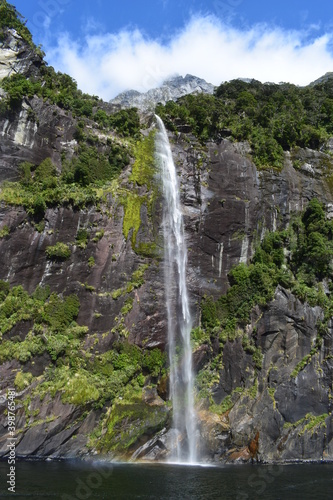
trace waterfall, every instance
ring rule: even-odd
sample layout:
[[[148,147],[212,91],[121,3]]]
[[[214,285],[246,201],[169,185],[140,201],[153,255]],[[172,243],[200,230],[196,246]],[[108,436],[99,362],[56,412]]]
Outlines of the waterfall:
[[[170,394],[173,410],[173,429],[174,441],[172,445],[172,461],[192,463],[196,463],[196,417],[194,407],[194,380],[192,368],[192,352],[190,338],[192,325],[186,280],[187,250],[185,241],[183,219],[181,211],[179,189],[176,171],[167,134],[162,120],[157,116],[158,131],[156,139],[156,156],[160,169],[163,191],[163,224],[164,246],[164,267],[166,306],[168,322],[168,339],[170,370]]]

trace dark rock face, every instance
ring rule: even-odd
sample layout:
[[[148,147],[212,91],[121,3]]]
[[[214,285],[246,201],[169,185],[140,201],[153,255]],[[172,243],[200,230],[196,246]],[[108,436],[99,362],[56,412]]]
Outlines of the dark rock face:
[[[41,404],[38,397],[31,402],[31,410],[38,413],[38,421],[28,421],[25,415],[24,408],[19,407],[16,413],[16,419],[18,428],[22,427],[26,430],[23,435],[18,439],[16,449],[17,455],[22,457],[31,456],[45,457],[50,455],[55,458],[60,457],[70,457],[74,455],[83,455],[87,453],[86,443],[88,434],[92,432],[96,425],[100,416],[100,412],[91,412],[83,421],[77,421],[81,414],[81,410],[73,405],[61,403],[60,394],[55,399],[49,398]],[[4,456],[7,452],[6,447],[6,440],[0,437],[0,456]],[[1,404],[4,408],[5,403]]]
[[[73,136],[75,129],[76,121],[64,111],[53,105],[46,105],[43,100],[36,97],[32,99],[24,101],[20,112],[9,118],[0,120],[1,149],[0,168],[0,181],[17,179],[17,168],[20,163],[27,161],[37,165],[46,158],[50,157],[55,164],[60,168],[61,162],[60,156],[62,151],[72,152],[77,144]],[[31,119],[33,114],[34,120]]]
[[[292,374],[296,367],[310,352],[316,338],[318,321],[322,319],[322,309],[301,302],[288,291],[278,287],[271,303],[261,309],[257,306],[247,327],[252,333],[256,328],[256,345],[263,352],[262,367],[256,366],[251,355],[243,348],[241,338],[225,342],[218,380],[211,392],[215,403],[219,404],[229,395],[233,406],[221,416],[209,412],[204,401],[198,411],[198,426],[202,439],[202,456],[209,460],[247,460],[252,456],[248,448],[259,430],[259,458],[267,461],[292,460],[333,460],[332,423],[332,328],[319,350],[298,374]],[[129,342],[148,349],[167,347],[167,331],[161,246],[154,258],[136,253],[131,246],[131,233],[125,241],[123,233],[124,208],[115,197],[109,195],[104,207],[75,210],[69,207],[49,208],[46,212],[44,229],[40,234],[24,209],[2,204],[0,208],[0,229],[6,224],[10,234],[0,239],[0,278],[31,292],[39,285],[50,285],[52,291],[66,294],[77,293],[81,304],[78,322],[89,327],[89,332],[98,336],[100,353],[108,351],[119,337],[116,325],[126,297],[112,298],[112,292],[125,286],[139,265],[148,264],[142,286],[130,292],[134,305],[124,320]],[[309,150],[298,151],[299,170],[295,170],[288,154],[282,172],[258,172],[248,157],[249,147],[246,143],[234,144],[227,140],[202,146],[185,131],[170,137],[175,161],[179,174],[188,250],[188,282],[195,327],[200,321],[199,305],[204,294],[219,296],[228,289],[228,273],[235,264],[248,262],[265,231],[286,227],[293,212],[300,211],[314,195],[327,204],[329,217],[333,201],[326,165],[327,155]],[[62,151],[73,152],[76,142],[72,137],[77,123],[69,114],[36,98],[24,101],[21,111],[9,118],[0,120],[0,181],[16,179],[18,166],[23,160],[38,164],[49,156],[60,170]],[[29,414],[39,413],[35,419],[28,420],[23,406],[18,407],[17,426],[21,431],[16,453],[22,456],[67,457],[88,453],[88,435],[96,428],[103,411],[62,403],[59,393],[55,398],[31,399]],[[164,415],[154,436],[146,432],[145,440],[132,449],[134,458],[164,459],[171,431],[164,427]],[[0,365],[0,392],[13,385],[18,368],[39,376],[50,362],[47,354],[21,366],[17,360]],[[151,228],[145,204],[141,208],[141,226],[136,239],[145,242],[154,232],[159,246],[161,237],[159,207],[155,211]],[[58,241],[69,243],[72,251],[69,260],[54,263],[46,258],[45,249]],[[202,345],[193,355],[195,371],[200,371],[219,351],[218,339],[213,346]],[[168,381],[166,377],[158,382],[158,396],[147,391],[145,404],[162,404],[167,399]],[[21,71],[33,74],[39,63],[34,55],[20,52]],[[78,226],[89,229],[90,239],[85,248],[80,248],[75,241]],[[7,336],[25,338],[30,328],[28,323],[20,322]],[[0,412],[0,454],[5,455],[6,435],[5,416]],[[128,185],[129,166],[119,179],[119,184]],[[18,396],[22,399],[31,393],[29,386]],[[94,242],[97,230],[104,230],[103,237]],[[89,268],[88,257],[94,257],[95,265]],[[93,347],[91,339],[87,339],[87,346]],[[31,112],[36,119],[30,122]]]
[[[258,316],[253,317],[253,324],[256,324],[258,340],[263,352],[263,365],[258,378],[258,388],[253,396],[241,395],[229,414],[229,420],[232,431],[233,439],[239,446],[251,437],[254,429],[260,429],[260,439],[259,450],[264,460],[294,460],[298,459],[317,460],[330,458],[331,437],[327,440],[327,432],[332,424],[330,393],[330,383],[333,365],[331,359],[327,357],[327,353],[332,351],[332,344],[323,346],[304,369],[294,376],[293,371],[297,365],[310,351],[316,336],[316,325],[322,314],[320,307],[310,307],[307,303],[303,304],[285,289],[278,288],[271,304]],[[246,367],[244,371],[241,365],[231,364],[234,378],[239,377],[238,366],[243,376],[248,376],[252,372]],[[309,414],[323,417],[317,425],[311,426]]]

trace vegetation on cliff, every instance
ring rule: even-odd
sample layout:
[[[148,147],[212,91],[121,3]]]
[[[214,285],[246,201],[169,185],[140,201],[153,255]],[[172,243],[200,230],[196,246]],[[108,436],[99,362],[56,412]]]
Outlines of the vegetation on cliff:
[[[122,404],[132,405],[136,414],[138,407],[145,417],[151,416],[152,425],[159,427],[165,420],[168,411],[161,410],[162,422],[155,424],[155,412],[142,399],[143,386],[148,384],[154,388],[166,369],[166,355],[158,348],[145,349],[129,343],[127,339],[129,333],[127,319],[139,290],[145,282],[145,274],[155,253],[154,234],[138,238],[138,232],[142,224],[142,212],[150,221],[156,196],[154,148],[154,133],[144,137],[140,130],[142,126],[136,109],[118,110],[97,98],[81,92],[71,77],[57,72],[42,61],[42,54],[32,43],[31,36],[15,8],[3,1],[0,5],[2,15],[0,30],[3,43],[11,38],[7,28],[13,28],[41,58],[40,69],[33,75],[16,73],[0,82],[3,91],[0,101],[0,118],[12,121],[18,120],[21,112],[27,108],[28,120],[39,127],[38,113],[31,104],[34,99],[58,124],[65,115],[70,125],[69,140],[73,146],[57,151],[61,160],[53,161],[49,156],[37,163],[25,161],[18,166],[18,182],[4,182],[1,187],[0,198],[4,206],[22,206],[25,210],[25,227],[38,231],[40,240],[48,239],[51,243],[43,245],[42,258],[47,269],[54,266],[60,269],[74,258],[74,253],[79,251],[86,263],[84,274],[93,275],[97,261],[86,249],[88,245],[96,247],[104,236],[104,229],[96,222],[75,228],[74,233],[58,239],[58,230],[50,225],[47,210],[60,207],[80,211],[84,220],[87,209],[103,214],[97,219],[110,218],[116,224],[121,215],[123,235],[138,255],[127,274],[116,280],[119,288],[101,286],[101,290],[96,290],[95,286],[77,281],[74,286],[78,294],[59,293],[49,286],[39,286],[30,294],[21,286],[12,286],[6,281],[0,281],[0,364],[9,363],[18,367],[13,380],[18,391],[23,391],[22,400],[27,418],[33,420],[37,415],[31,409],[31,400],[41,407],[43,399],[61,396],[61,401],[79,407],[78,414],[85,416],[91,411],[112,409],[112,416]],[[96,304],[112,307],[114,320],[105,331],[90,329],[77,319],[80,309],[79,297],[89,294],[96,308],[93,315],[96,320],[102,315]],[[4,224],[0,229],[0,239],[6,242],[14,228]],[[114,254],[110,261],[116,268],[118,255]],[[136,432],[137,438],[149,425]],[[124,182],[118,181],[120,175],[125,173]],[[109,431],[104,439],[111,439]]]
[[[261,370],[262,356],[255,329],[246,332],[246,326],[251,323],[251,313],[256,305],[263,307],[273,298],[277,285],[289,290],[303,302],[307,302],[312,306],[320,306],[323,311],[323,319],[317,323],[317,338],[310,351],[295,367],[291,373],[291,377],[296,377],[311,361],[322,345],[329,332],[328,328],[333,312],[333,270],[332,266],[333,248],[333,221],[327,218],[323,205],[314,197],[301,214],[295,214],[288,228],[284,230],[266,233],[263,240],[258,246],[250,264],[239,264],[229,272],[230,287],[226,294],[215,300],[207,295],[201,303],[201,328],[193,332],[194,339],[200,339],[201,343],[212,343],[218,337],[220,345],[220,353],[198,374],[197,385],[200,396],[209,399],[212,411],[224,412],[231,408],[235,401],[231,395],[227,396],[219,408],[214,404],[211,391],[219,381],[218,371],[221,367],[221,357],[224,345],[227,341],[234,342],[237,337],[241,339],[243,350],[252,356],[254,368]],[[236,392],[244,394],[245,388],[239,387]]]
[[[329,291],[333,291],[332,259],[333,255],[333,221],[326,218],[322,204],[314,197],[301,215],[296,215],[287,230],[268,232],[257,249],[249,265],[240,264],[232,269],[229,274],[230,287],[226,294],[216,301],[207,298],[204,302],[202,310],[202,325],[208,328],[214,328],[215,326],[244,325],[248,322],[250,313],[255,304],[264,305],[272,298],[277,285],[291,289],[295,295],[313,305],[328,306],[330,302],[324,290],[324,282]],[[329,313],[333,306],[333,302],[328,311]]]
[[[78,325],[75,320],[79,312],[80,304],[77,295],[69,295],[63,298],[51,291],[49,286],[37,287],[31,296],[21,286],[11,287],[8,282],[0,281],[0,329],[1,333],[0,352],[0,363],[16,359],[20,363],[26,379],[29,372],[24,368],[29,361],[33,361],[37,357],[47,353],[49,360],[42,375],[38,380],[30,374],[29,383],[34,383],[33,395],[43,397],[48,393],[54,396],[59,390],[63,401],[81,405],[92,403],[96,406],[102,406],[123,394],[128,384],[140,392],[147,376],[158,377],[164,373],[166,358],[158,348],[146,352],[136,346],[123,341],[116,342],[111,349],[98,355],[98,343],[103,340],[87,331],[89,327]],[[14,335],[10,332],[29,329],[23,339],[18,335]],[[22,375],[18,379],[19,390],[22,390]],[[142,277],[136,288],[143,284]]]
[[[201,141],[216,140],[227,138],[237,141],[248,141],[251,146],[253,160],[258,167],[280,169],[283,165],[284,152],[297,146],[317,149],[322,146],[333,131],[333,84],[332,80],[309,87],[300,87],[290,84],[263,83],[253,80],[247,83],[241,80],[235,80],[221,84],[213,95],[188,95],[181,98],[176,102],[169,101],[165,106],[158,105],[156,110],[170,130],[177,131],[178,126],[187,126]]]
[[[6,0],[0,0],[0,42],[3,41],[6,35],[6,30],[9,28],[15,29],[20,36],[31,45],[33,45],[32,40],[32,36],[29,30],[25,25],[25,21],[23,17],[16,9],[13,5],[9,4]]]

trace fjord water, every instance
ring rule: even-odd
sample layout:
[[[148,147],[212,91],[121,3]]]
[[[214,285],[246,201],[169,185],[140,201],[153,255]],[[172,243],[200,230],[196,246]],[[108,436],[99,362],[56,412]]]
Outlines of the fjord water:
[[[0,498],[22,500],[129,500],[133,499],[148,500],[283,500],[327,500],[332,498],[333,484],[333,464],[310,464],[277,466],[255,465],[232,465],[217,467],[208,467],[161,464],[115,464],[96,462],[17,462],[16,467],[16,493],[8,492],[5,482],[9,464],[4,460],[0,465]]]
[[[197,459],[196,426],[196,419],[194,407],[194,380],[192,368],[192,352],[190,340],[190,336],[192,325],[186,280],[187,250],[185,240],[183,219],[181,209],[178,179],[166,130],[160,117],[156,116],[158,127],[155,144],[157,161],[160,169],[163,193],[163,214],[165,290],[168,325],[168,344],[170,368],[170,397],[173,409],[173,440],[171,460],[177,462],[195,463]],[[184,444],[182,438],[186,438]]]

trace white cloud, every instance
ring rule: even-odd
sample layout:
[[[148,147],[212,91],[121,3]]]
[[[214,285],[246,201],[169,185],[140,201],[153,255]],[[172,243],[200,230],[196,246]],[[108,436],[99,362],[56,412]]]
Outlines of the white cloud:
[[[100,96],[107,100],[128,89],[144,91],[159,85],[168,77],[177,74],[184,75],[188,73],[201,77],[216,85],[224,81],[240,77],[254,78],[261,81],[278,82],[282,81],[305,85],[327,72],[333,70],[333,56],[329,49],[333,36],[326,34],[310,38],[309,32],[289,31],[266,25],[258,25],[243,31],[222,24],[217,18],[211,17],[193,17],[183,29],[173,35],[167,43],[147,38],[137,29],[129,29],[114,33],[99,35],[87,35],[84,42],[73,41],[67,34],[60,36],[56,47],[46,47],[47,61],[57,69],[67,73],[74,77],[83,91]]]

